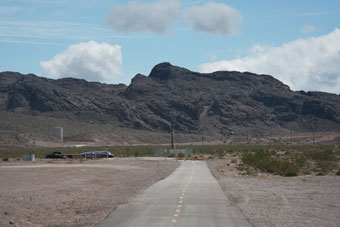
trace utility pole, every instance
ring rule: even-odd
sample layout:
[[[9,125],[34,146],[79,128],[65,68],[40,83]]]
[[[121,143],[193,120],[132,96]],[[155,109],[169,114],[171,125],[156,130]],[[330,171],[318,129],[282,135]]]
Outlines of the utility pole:
[[[313,129],[313,144],[315,144],[315,134],[317,131],[315,130],[318,130],[317,124],[317,120],[315,110],[314,111],[314,117],[313,122],[314,122],[313,126],[314,124]]]
[[[313,144],[315,144],[315,135],[317,128],[317,120],[318,119],[314,118],[314,122],[313,133]]]
[[[173,127],[172,118],[170,122],[170,127],[171,141],[171,148],[174,149],[174,145],[173,134]]]
[[[224,142],[223,140],[224,146],[226,144],[227,140],[227,135],[228,134],[224,133]]]

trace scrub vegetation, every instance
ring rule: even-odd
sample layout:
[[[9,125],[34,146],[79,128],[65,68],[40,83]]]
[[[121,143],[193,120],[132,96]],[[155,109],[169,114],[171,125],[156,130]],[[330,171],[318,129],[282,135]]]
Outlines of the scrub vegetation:
[[[340,147],[337,145],[231,145],[229,146],[221,147],[216,146],[206,147],[206,149],[212,151],[210,155],[221,159],[226,156],[231,157],[237,157],[241,160],[238,164],[238,170],[244,171],[244,175],[256,175],[257,172],[267,172],[275,175],[288,176],[307,175],[311,174],[316,175],[324,175],[332,173],[339,175],[340,169]]]
[[[265,172],[277,175],[286,176],[292,176],[313,174],[318,175],[325,175],[331,173],[340,174],[340,146],[335,144],[329,145],[288,145],[290,144],[270,145],[238,144],[236,145],[211,145],[177,146],[177,148],[193,148],[194,156],[204,156],[209,159],[223,159],[226,157],[236,157],[241,161],[237,163],[239,170],[243,170],[245,175],[256,175],[257,172]],[[61,148],[18,148],[12,147],[6,148],[4,147],[0,148],[0,160],[15,160],[21,157],[23,154],[34,153],[37,158],[43,158],[48,154],[56,151],[60,151],[66,154],[78,154],[90,151],[101,151],[105,150],[109,151],[116,157],[150,157],[155,156],[158,149],[171,148],[168,146],[115,146],[111,147],[83,147],[77,148],[73,147]]]

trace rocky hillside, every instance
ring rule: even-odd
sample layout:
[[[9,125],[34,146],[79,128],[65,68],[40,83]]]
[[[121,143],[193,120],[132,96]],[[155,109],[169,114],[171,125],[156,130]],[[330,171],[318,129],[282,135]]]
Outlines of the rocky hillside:
[[[268,75],[223,71],[206,74],[194,72],[166,63],[162,63],[155,66],[147,77],[138,73],[132,80],[130,85],[111,85],[70,78],[55,80],[39,77],[32,74],[25,75],[12,72],[0,72],[0,111],[7,114],[12,112],[14,116],[20,115],[70,120],[76,122],[83,122],[101,125],[111,125],[122,128],[164,133],[168,132],[172,121],[174,130],[181,133],[194,134],[216,135],[223,136],[252,134],[258,136],[263,136],[281,132],[296,131],[304,132],[317,131],[337,131],[340,126],[340,95],[318,92],[291,91],[288,86]],[[15,116],[12,123],[0,121],[0,126],[5,130],[11,130],[10,125],[15,125]]]

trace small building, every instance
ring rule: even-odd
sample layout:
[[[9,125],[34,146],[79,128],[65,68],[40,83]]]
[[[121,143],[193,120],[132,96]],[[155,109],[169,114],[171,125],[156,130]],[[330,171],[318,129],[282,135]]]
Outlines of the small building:
[[[63,141],[63,127],[59,126],[55,126],[57,127],[53,127],[52,130],[52,136],[62,141]]]
[[[35,159],[35,154],[33,154],[29,153],[29,154],[22,155],[22,160],[25,161],[33,161],[34,163]]]

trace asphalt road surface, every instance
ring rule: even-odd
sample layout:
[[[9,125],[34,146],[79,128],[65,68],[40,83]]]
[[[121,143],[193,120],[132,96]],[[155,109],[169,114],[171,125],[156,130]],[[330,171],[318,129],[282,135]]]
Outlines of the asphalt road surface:
[[[169,226],[192,227],[250,227],[251,225],[237,208],[232,206],[214,177],[213,177],[204,161],[182,161],[181,166],[174,171],[171,175],[155,184],[149,188],[128,204],[120,206],[98,225],[100,227],[165,227]]]

